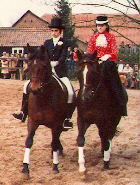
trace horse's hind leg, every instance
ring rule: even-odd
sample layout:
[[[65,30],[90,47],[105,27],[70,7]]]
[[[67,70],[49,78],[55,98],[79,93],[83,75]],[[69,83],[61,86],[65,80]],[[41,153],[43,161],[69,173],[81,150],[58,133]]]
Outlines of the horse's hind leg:
[[[28,122],[28,135],[26,139],[25,146],[26,147],[25,150],[23,163],[23,167],[22,172],[27,176],[29,176],[29,170],[28,166],[30,162],[30,150],[33,144],[33,138],[35,134],[35,132],[38,127],[38,125],[35,125]]]
[[[60,139],[59,139],[61,132],[62,134],[62,129],[61,129],[57,128],[59,129],[55,129],[53,130],[52,128],[52,141],[51,145],[52,149],[53,153],[52,151],[53,155],[53,169],[54,173],[58,173],[59,172],[58,167],[59,162],[58,157],[58,152],[59,150],[63,150],[63,148],[60,142]]]

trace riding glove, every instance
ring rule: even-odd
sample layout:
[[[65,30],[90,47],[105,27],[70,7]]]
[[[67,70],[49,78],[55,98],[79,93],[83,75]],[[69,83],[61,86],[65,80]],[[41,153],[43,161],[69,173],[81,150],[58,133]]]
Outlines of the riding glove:
[[[111,56],[112,55],[107,54],[101,57],[100,58],[101,61],[105,61],[109,59]]]

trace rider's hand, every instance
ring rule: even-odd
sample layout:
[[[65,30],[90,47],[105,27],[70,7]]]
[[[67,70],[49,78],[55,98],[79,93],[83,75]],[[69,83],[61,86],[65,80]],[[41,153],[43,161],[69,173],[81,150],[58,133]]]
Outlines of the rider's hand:
[[[100,56],[100,61],[104,61],[108,60],[111,56],[112,55],[107,54],[105,55],[101,57]]]
[[[51,61],[51,67],[54,67],[58,65],[60,63],[57,61]]]

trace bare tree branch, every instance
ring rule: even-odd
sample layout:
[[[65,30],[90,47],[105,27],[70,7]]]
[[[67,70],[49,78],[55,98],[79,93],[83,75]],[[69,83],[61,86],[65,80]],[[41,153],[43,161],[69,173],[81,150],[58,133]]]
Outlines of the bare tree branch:
[[[128,8],[136,9],[133,4],[128,1],[130,0],[127,0],[128,3],[132,5],[133,6],[129,6],[121,3],[115,0],[113,0],[113,2],[122,6]]]
[[[111,28],[110,27],[111,30],[117,33],[122,37],[126,39],[132,43],[133,43],[137,46],[140,46],[133,41],[127,37],[116,30]]]
[[[94,4],[88,3],[84,4],[78,3],[72,3],[75,4],[80,5],[78,4],[83,5],[87,5],[92,6],[90,5],[94,6],[98,5],[96,6],[106,7],[114,10],[119,12],[120,13],[124,15],[130,19],[134,22],[140,25],[140,20],[137,19],[129,16],[129,15],[120,10],[116,8],[111,7],[111,6],[99,4]]]
[[[132,0],[136,9],[139,13],[140,15],[140,10],[137,5],[135,1],[136,0]]]

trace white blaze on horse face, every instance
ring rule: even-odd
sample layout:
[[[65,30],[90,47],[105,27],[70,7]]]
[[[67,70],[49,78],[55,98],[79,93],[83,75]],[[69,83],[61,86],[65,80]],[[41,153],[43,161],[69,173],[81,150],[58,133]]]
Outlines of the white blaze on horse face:
[[[86,78],[88,70],[88,68],[86,64],[83,72],[84,86],[86,83]],[[84,88],[83,90],[85,90],[85,85]]]
[[[31,149],[27,148],[25,150],[23,163],[29,164],[30,160],[30,150]]]

